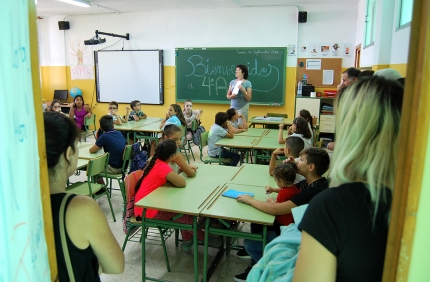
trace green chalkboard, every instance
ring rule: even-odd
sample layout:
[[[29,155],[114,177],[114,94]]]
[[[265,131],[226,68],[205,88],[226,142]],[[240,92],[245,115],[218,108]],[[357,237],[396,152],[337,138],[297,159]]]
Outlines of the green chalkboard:
[[[184,101],[189,98],[194,102],[224,104],[229,104],[230,102],[226,97],[230,81],[235,79],[235,73],[236,65],[241,64],[246,65],[249,70],[249,75],[248,79],[252,84],[252,97],[251,104],[270,105],[284,105],[285,87],[286,53],[286,48],[268,47],[255,47],[253,48],[179,48],[175,50],[176,66],[176,101]]]

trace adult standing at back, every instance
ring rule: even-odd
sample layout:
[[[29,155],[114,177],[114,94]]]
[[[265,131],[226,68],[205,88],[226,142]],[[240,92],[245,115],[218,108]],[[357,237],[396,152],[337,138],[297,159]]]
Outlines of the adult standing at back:
[[[252,98],[252,86],[251,81],[247,80],[248,76],[248,68],[244,65],[238,64],[236,68],[235,74],[236,78],[230,82],[229,89],[226,96],[231,102],[231,108],[237,109],[238,114],[242,114],[245,119],[248,120],[249,104]]]

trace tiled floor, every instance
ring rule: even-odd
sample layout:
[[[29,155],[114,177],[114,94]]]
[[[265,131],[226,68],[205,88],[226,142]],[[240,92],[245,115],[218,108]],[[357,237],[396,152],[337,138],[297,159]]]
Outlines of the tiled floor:
[[[166,242],[168,255],[170,262],[171,272],[167,272],[162,246],[146,245],[146,271],[148,276],[169,281],[194,281],[193,262],[193,248],[189,251],[183,251],[180,246],[176,247],[174,243],[174,234]],[[128,242],[124,252],[125,256],[125,269],[123,274],[119,275],[111,275],[101,274],[101,280],[105,282],[114,281],[141,281],[142,277],[141,262],[141,243]],[[211,278],[210,281],[234,281],[234,275],[242,272],[246,268],[250,261],[238,258],[233,250],[229,255],[224,255]],[[108,222],[112,231],[121,247],[123,243],[125,236],[122,229],[121,213],[122,203],[122,198],[119,190],[114,190],[111,198],[113,207],[117,221],[113,222],[112,215],[106,198],[102,197],[98,202],[106,216]],[[203,272],[203,246],[198,246],[199,266],[199,280],[201,280]],[[196,163],[200,163],[200,153],[197,146],[193,146],[193,151],[196,159]],[[71,182],[86,179],[85,172],[80,175],[71,177]],[[209,264],[214,259],[217,249],[210,249],[209,254]],[[87,142],[94,142],[94,139],[87,138]],[[113,187],[118,187],[118,183],[114,183]],[[191,157],[191,164],[193,162]]]

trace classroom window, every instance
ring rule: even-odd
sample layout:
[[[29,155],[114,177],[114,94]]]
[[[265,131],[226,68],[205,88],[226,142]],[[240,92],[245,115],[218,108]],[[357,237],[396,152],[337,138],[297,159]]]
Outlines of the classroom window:
[[[398,23],[397,27],[400,28],[407,25],[411,22],[412,18],[413,4],[413,0],[399,0],[399,4],[398,9],[399,9],[398,18]]]
[[[376,0],[367,0],[366,12],[365,23],[365,34],[364,47],[366,47],[373,44],[375,39],[375,26],[376,6]]]

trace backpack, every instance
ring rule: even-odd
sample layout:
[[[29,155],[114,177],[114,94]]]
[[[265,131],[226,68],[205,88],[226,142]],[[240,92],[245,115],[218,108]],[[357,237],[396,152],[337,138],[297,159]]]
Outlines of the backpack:
[[[133,155],[132,161],[130,167],[129,173],[130,173],[137,170],[142,170],[146,165],[148,158],[147,152],[145,151],[140,142],[136,142],[136,143],[132,145]]]
[[[193,138],[193,143],[198,146],[199,144],[200,146],[201,138],[201,134],[206,131],[204,127],[202,126],[198,126],[196,130],[197,131],[192,132],[193,135],[192,140]]]

